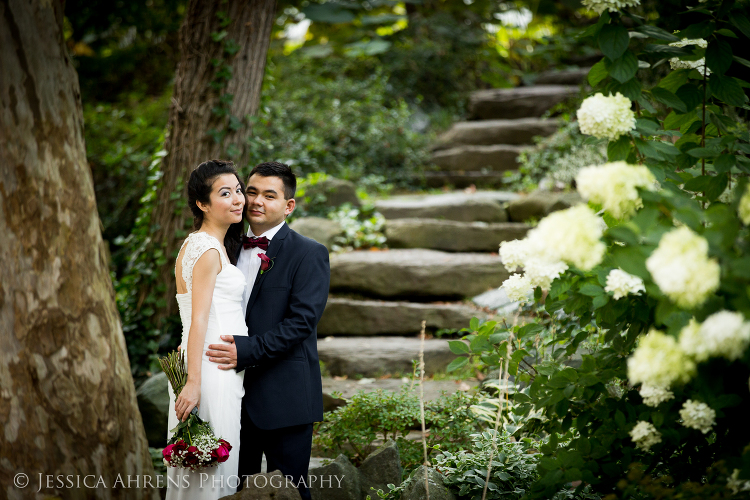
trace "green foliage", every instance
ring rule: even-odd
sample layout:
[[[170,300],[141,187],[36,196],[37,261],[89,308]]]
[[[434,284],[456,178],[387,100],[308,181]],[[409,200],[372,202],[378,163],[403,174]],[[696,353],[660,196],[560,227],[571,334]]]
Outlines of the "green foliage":
[[[330,454],[346,453],[356,462],[360,462],[376,449],[375,439],[392,439],[397,442],[403,466],[406,474],[423,462],[423,447],[421,442],[405,438],[411,429],[421,429],[420,411],[418,395],[404,387],[400,392],[388,393],[381,390],[370,393],[358,393],[348,400],[346,405],[326,413],[324,421],[316,424],[314,444]],[[470,435],[483,430],[472,411],[472,406],[479,401],[479,396],[460,391],[452,395],[443,395],[435,401],[425,403],[425,423],[428,430],[427,442],[429,454],[435,454],[435,444],[443,451],[457,451],[468,446],[471,441]]]
[[[339,223],[344,231],[343,235],[335,238],[334,251],[376,248],[381,248],[385,246],[386,238],[384,234],[385,218],[371,206],[358,209],[346,204],[327,214],[328,218]]]

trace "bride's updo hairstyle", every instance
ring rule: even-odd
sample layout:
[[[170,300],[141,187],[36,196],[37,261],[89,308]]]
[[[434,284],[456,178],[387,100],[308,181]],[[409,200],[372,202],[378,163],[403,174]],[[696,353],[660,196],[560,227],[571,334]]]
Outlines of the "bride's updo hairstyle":
[[[238,174],[234,162],[223,160],[210,160],[202,163],[191,172],[187,187],[188,199],[188,205],[194,217],[193,225],[195,230],[199,230],[202,226],[205,214],[197,205],[198,201],[206,205],[210,204],[210,196],[213,184],[217,177],[224,174],[233,174],[237,179],[244,194],[245,186]],[[236,255],[239,248],[244,230],[243,221],[231,225],[227,231],[224,243],[229,258],[232,264],[236,264]]]

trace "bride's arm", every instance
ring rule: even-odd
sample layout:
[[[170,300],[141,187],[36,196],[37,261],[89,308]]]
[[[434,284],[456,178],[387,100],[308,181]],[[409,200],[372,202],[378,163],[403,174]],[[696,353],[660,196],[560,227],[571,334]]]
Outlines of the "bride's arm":
[[[198,260],[193,268],[192,291],[192,305],[191,322],[186,353],[188,370],[188,380],[175,403],[175,410],[179,420],[186,420],[193,408],[199,405],[200,398],[202,355],[209,315],[216,278],[221,269],[221,264],[218,250],[208,249]]]

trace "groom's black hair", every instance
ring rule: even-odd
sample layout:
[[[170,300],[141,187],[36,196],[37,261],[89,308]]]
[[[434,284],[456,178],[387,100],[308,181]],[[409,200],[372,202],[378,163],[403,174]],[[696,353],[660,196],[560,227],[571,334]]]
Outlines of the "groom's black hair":
[[[296,191],[296,176],[288,165],[278,162],[273,161],[271,162],[265,162],[255,166],[250,173],[248,179],[255,174],[265,177],[278,177],[282,179],[284,186],[284,195],[286,200],[294,198]]]

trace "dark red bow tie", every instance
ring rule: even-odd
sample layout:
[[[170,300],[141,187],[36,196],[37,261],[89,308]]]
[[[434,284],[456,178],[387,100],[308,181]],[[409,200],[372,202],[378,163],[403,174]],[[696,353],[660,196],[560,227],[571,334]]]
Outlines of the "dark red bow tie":
[[[263,250],[268,250],[269,241],[267,237],[248,237],[243,234],[242,240],[244,249],[254,248],[257,247]]]

